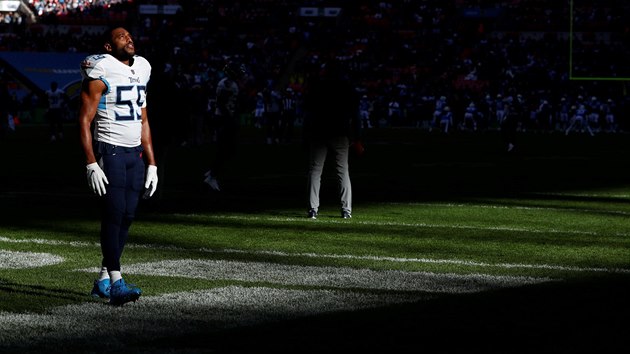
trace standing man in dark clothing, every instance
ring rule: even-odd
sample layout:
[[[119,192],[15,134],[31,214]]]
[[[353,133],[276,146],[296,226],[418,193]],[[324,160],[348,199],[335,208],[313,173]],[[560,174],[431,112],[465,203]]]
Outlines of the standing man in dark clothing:
[[[216,138],[216,150],[214,158],[211,163],[210,168],[204,175],[204,182],[213,190],[219,192],[220,188],[217,178],[222,175],[228,162],[233,156],[236,150],[239,125],[239,81],[246,75],[245,66],[230,60],[222,69],[226,76],[217,84],[216,93],[216,105],[214,118],[217,137]]]
[[[326,63],[322,71],[308,83],[305,99],[305,136],[309,150],[308,193],[308,217],[315,219],[318,214],[320,201],[319,197],[322,172],[329,148],[334,154],[338,183],[342,218],[351,218],[352,208],[352,191],[349,170],[348,158],[351,140],[358,137],[359,124],[358,119],[358,98],[354,89],[344,75],[338,62],[332,61]]]

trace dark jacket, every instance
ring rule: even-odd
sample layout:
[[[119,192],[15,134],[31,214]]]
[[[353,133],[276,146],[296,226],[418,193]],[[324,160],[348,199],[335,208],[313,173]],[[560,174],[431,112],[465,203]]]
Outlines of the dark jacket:
[[[305,94],[304,111],[305,109],[305,136],[309,139],[327,138],[339,136],[347,136],[352,139],[357,136],[359,124],[358,121],[358,111],[359,101],[358,96],[350,82],[341,75],[336,73],[326,73],[310,80],[307,86],[307,90]]]

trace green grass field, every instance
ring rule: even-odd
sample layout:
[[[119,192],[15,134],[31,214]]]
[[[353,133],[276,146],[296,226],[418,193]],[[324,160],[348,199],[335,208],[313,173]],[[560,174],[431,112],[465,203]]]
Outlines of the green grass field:
[[[85,182],[83,157],[72,127],[67,127],[67,140],[52,145],[41,127],[23,127],[0,143],[0,352],[47,352],[236,353],[284,352],[289,353],[463,353],[620,353],[630,349],[630,170],[630,141],[627,134],[589,136],[520,135],[517,154],[505,155],[497,133],[442,135],[404,129],[367,131],[365,156],[352,158],[351,171],[354,193],[353,219],[340,219],[333,174],[327,168],[322,186],[322,205],[318,220],[305,219],[305,159],[301,144],[264,146],[261,131],[244,130],[243,141],[218,194],[206,190],[201,182],[213,146],[168,148],[160,165],[160,196],[141,203],[122,262],[125,278],[143,289],[141,300],[118,308],[88,296],[100,262],[98,211]]]

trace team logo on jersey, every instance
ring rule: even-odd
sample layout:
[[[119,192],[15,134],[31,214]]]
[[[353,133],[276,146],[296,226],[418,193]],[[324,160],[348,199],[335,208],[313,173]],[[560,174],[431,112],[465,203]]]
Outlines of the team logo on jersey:
[[[133,77],[129,77],[130,83],[140,83],[140,79],[139,77],[135,78]]]
[[[84,69],[92,68],[95,65],[88,59],[86,59],[81,62],[81,68]]]

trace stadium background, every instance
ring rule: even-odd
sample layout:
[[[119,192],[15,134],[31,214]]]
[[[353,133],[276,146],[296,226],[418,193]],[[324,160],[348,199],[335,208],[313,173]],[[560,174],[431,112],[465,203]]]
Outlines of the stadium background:
[[[119,24],[130,28],[135,35],[139,53],[152,61],[156,75],[163,73],[178,86],[178,98],[187,102],[180,107],[185,115],[205,114],[205,105],[222,74],[221,69],[227,58],[237,59],[248,66],[249,75],[243,97],[243,120],[250,123],[257,93],[290,88],[299,94],[308,75],[318,69],[324,59],[333,55],[344,62],[359,92],[368,96],[372,109],[371,119],[374,126],[407,126],[428,127],[437,97],[446,96],[456,124],[463,122],[464,109],[472,102],[482,109],[498,100],[524,98],[523,125],[531,130],[560,129],[541,122],[540,105],[545,100],[550,103],[552,119],[557,121],[562,99],[574,106],[596,99],[599,105],[612,100],[618,127],[625,128],[628,108],[626,78],[630,76],[627,57],[628,26],[626,5],[615,2],[557,1],[550,4],[535,0],[518,0],[498,2],[456,0],[452,1],[345,1],[341,4],[329,1],[139,1],[15,1],[2,0],[4,10],[18,9],[1,13],[0,64],[9,88],[25,118],[41,122],[41,113],[28,110],[46,105],[41,95],[51,80],[59,81],[72,97],[76,97],[77,56],[101,50],[95,46],[97,37],[106,26]],[[394,102],[397,108],[391,114],[389,105]],[[191,132],[181,132],[182,140]]]
[[[65,82],[61,75],[77,75],[75,57],[97,50],[93,42],[105,25],[122,24],[135,31],[138,52],[153,61],[156,79],[176,85],[172,122],[155,122],[169,148],[159,198],[144,203],[132,238],[137,248],[126,255],[129,263],[205,255],[199,249],[236,248],[253,253],[219,255],[219,259],[319,266],[453,272],[466,276],[489,270],[479,267],[399,264],[301,259],[276,260],[281,255],[256,251],[370,254],[463,259],[492,264],[525,264],[525,269],[494,269],[492,274],[560,278],[563,282],[459,296],[440,296],[434,301],[348,312],[214,332],[213,311],[199,312],[210,320],[169,317],[162,323],[145,322],[165,330],[155,337],[132,328],[137,318],[127,322],[129,339],[109,343],[141,351],[314,352],[341,350],[352,352],[414,351],[436,347],[436,352],[618,352],[627,348],[627,202],[626,75],[624,48],[628,10],[617,2],[603,1],[600,8],[586,2],[502,1],[344,1],[341,13],[311,10],[342,5],[332,1],[93,1],[52,1],[38,11],[43,2],[24,2],[32,12],[3,13],[0,45],[4,79],[15,98],[22,124],[3,136],[0,175],[2,250],[59,253],[69,260],[66,264],[29,270],[0,269],[1,310],[41,313],[57,305],[85,305],[93,273],[76,271],[92,266],[99,249],[81,242],[94,242],[96,218],[84,180],[82,159],[73,130],[73,108],[68,109],[67,141],[57,144],[49,143],[40,94],[50,77]],[[323,51],[342,57],[359,90],[374,102],[374,129],[365,129],[366,157],[351,161],[358,210],[351,224],[341,224],[324,212],[319,224],[309,223],[302,215],[303,159],[298,128],[290,143],[267,147],[263,131],[254,126],[249,109],[258,91],[290,87],[300,93],[305,74],[320,67]],[[546,131],[536,126],[520,132],[518,154],[506,156],[496,125],[476,131],[428,132],[434,100],[445,95],[459,118],[469,99],[481,103],[489,94],[494,102],[498,95],[526,97],[534,113],[542,100],[614,99],[620,129],[615,133],[565,135],[561,130]],[[195,141],[192,116],[202,115],[226,57],[240,58],[250,70],[243,101],[244,145],[220,196],[202,189],[200,178],[212,148],[210,133]],[[154,275],[133,275],[147,286],[146,305],[152,313],[155,296],[190,289],[222,289],[223,283],[242,285],[242,280],[227,279],[199,284],[190,279],[166,280]],[[88,336],[52,340],[59,353],[69,348],[97,352],[103,349]],[[179,14],[142,14],[139,5],[181,5]],[[386,107],[393,97],[401,100],[400,120],[390,120]],[[352,289],[356,293],[394,297],[401,291]],[[571,56],[568,29],[574,4],[575,50]],[[0,330],[0,339],[20,343],[22,327],[15,326],[15,338]],[[33,333],[31,350],[53,350]],[[565,270],[530,270],[527,265],[558,265]],[[84,6],[68,10],[53,10],[71,3]],[[324,199],[333,201],[334,189],[326,189]],[[179,334],[171,323],[177,323],[189,333]],[[449,212],[462,207],[470,213]],[[39,82],[33,74],[46,74]],[[254,285],[270,286],[260,279]]]

